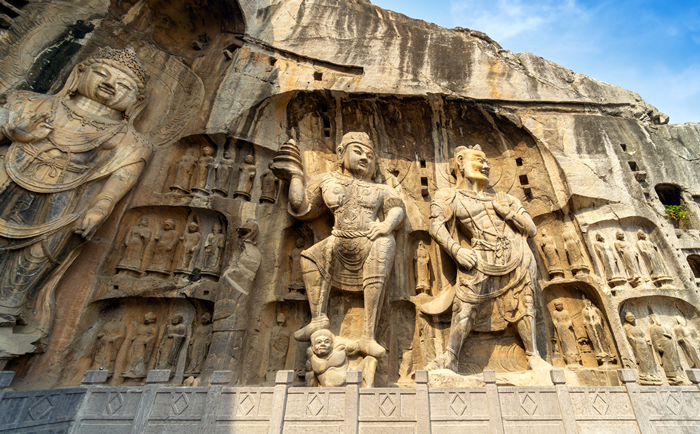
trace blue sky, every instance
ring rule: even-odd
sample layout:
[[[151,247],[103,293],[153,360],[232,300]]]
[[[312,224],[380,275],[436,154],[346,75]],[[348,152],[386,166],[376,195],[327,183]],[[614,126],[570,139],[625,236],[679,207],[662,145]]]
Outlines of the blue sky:
[[[635,91],[645,100],[670,116],[671,123],[700,122],[700,0],[670,0],[664,1],[630,0],[449,0],[372,0],[373,4],[448,28],[460,26],[485,32],[503,47],[516,53],[530,52],[582,74]]]

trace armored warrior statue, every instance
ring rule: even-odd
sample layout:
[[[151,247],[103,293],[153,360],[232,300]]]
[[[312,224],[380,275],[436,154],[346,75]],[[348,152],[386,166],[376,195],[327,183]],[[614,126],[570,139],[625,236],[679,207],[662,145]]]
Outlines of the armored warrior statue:
[[[312,316],[311,323],[295,333],[294,337],[299,341],[308,341],[315,331],[328,328],[331,323],[326,315],[331,286],[345,291],[364,292],[364,321],[362,335],[358,343],[358,352],[380,358],[385,354],[385,349],[375,341],[375,332],[386,280],[393,264],[395,249],[394,231],[405,215],[403,201],[392,187],[374,182],[377,172],[376,156],[373,143],[366,133],[347,133],[336,150],[339,166],[337,171],[316,176],[307,183],[304,178],[299,149],[292,141],[282,146],[273,160],[272,170],[280,178],[289,182],[289,212],[293,217],[304,220],[314,219],[328,209],[333,213],[335,222],[332,235],[302,252],[301,266]]]
[[[486,332],[500,331],[512,324],[523,341],[529,368],[539,356],[535,343],[535,319],[533,286],[538,274],[533,253],[527,243],[527,239],[535,236],[537,231],[533,220],[517,199],[502,192],[492,196],[485,191],[489,183],[489,163],[479,144],[471,148],[459,147],[455,150],[455,159],[463,178],[457,188],[445,188],[438,190],[431,204],[430,234],[436,241],[458,264],[457,283],[430,302],[418,307],[425,314],[436,315],[452,307],[452,320],[447,350],[426,366],[427,370],[442,369],[457,370],[459,354],[463,343],[471,331]],[[463,247],[453,234],[460,236],[457,227],[466,229],[471,239],[471,247]]]
[[[145,88],[148,77],[132,49],[116,50],[106,47],[100,49],[73,69],[64,88],[55,97],[26,91],[10,91],[4,106],[0,107],[0,144],[4,157],[0,170],[0,300],[0,326],[13,327],[22,314],[28,299],[51,300],[54,286],[43,288],[42,296],[34,297],[54,272],[63,273],[79,253],[78,247],[93,235],[102,222],[106,220],[116,204],[135,184],[151,156],[153,146],[135,130],[133,121],[145,104]],[[48,333],[54,315],[50,310],[38,314],[38,323],[24,328],[24,332],[36,336],[28,344]]]

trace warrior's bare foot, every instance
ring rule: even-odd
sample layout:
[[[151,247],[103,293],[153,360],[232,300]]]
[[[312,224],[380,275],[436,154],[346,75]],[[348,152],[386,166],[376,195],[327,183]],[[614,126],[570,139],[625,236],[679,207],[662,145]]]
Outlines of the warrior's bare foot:
[[[378,344],[375,339],[366,336],[362,336],[357,344],[358,351],[363,354],[374,357],[374,358],[378,359],[384,356],[386,352],[385,348]]]
[[[452,351],[446,350],[444,353],[438,356],[431,362],[426,366],[426,370],[431,371],[441,369],[447,369],[457,373],[458,365],[458,360],[456,356]]]
[[[319,330],[324,329],[328,329],[330,326],[330,322],[327,316],[323,315],[313,319],[307,326],[306,326],[294,333],[295,340],[303,342],[304,341],[309,341],[313,333]]]

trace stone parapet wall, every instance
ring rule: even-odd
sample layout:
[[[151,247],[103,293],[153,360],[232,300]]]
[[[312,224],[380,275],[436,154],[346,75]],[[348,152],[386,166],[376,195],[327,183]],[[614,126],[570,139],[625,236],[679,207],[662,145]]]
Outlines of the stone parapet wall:
[[[100,376],[106,381],[106,371],[88,371],[82,388],[13,392],[0,392],[0,433],[189,433],[342,433],[508,433],[641,433],[694,433],[700,431],[700,370],[689,371],[693,386],[638,386],[630,369],[617,371],[624,386],[602,387],[570,387],[565,385],[563,371],[553,369],[551,376],[554,386],[521,387],[496,385],[493,371],[484,371],[485,387],[429,387],[427,371],[416,372],[417,387],[411,388],[360,388],[361,376],[359,371],[351,371],[347,386],[334,388],[292,388],[293,371],[279,371],[275,387],[227,387],[231,373],[218,370],[209,387],[175,387],[167,385],[165,371],[151,371],[145,386],[115,387],[100,385]]]

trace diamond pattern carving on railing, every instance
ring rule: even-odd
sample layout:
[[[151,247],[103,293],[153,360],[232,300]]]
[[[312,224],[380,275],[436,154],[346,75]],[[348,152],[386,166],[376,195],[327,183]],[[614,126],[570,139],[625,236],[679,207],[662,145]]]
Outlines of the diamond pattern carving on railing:
[[[47,417],[53,408],[53,404],[48,396],[44,396],[33,404],[28,411],[28,415],[33,421],[37,422]]]
[[[107,403],[105,407],[105,413],[111,416],[115,414],[123,405],[125,400],[121,392],[113,392],[108,395]]]

